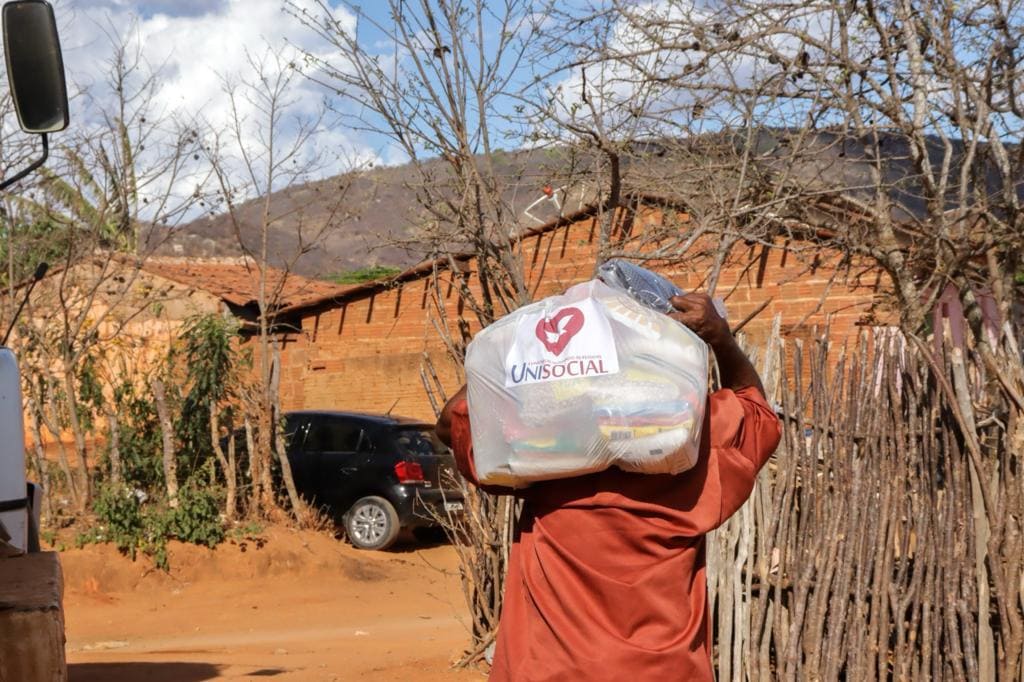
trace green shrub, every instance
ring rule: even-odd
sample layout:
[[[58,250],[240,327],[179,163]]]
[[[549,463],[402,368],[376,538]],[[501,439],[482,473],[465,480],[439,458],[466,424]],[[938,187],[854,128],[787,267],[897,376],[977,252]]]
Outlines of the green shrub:
[[[159,567],[167,569],[166,543],[167,539],[166,522],[158,511],[144,507],[134,492],[122,486],[109,485],[100,488],[93,504],[93,510],[97,519],[97,525],[79,534],[75,541],[78,547],[93,543],[110,543],[115,545],[121,553],[136,559],[138,551],[152,557]]]
[[[168,360],[170,365],[182,368],[168,382],[168,388],[173,389],[177,415],[175,421],[175,437],[178,444],[178,472],[185,480],[197,476],[202,469],[215,461],[210,429],[210,412],[212,404],[222,405],[221,424],[230,429],[230,411],[223,403],[230,400],[240,380],[240,375],[249,365],[249,353],[240,351],[235,344],[239,334],[239,326],[236,321],[214,314],[189,317],[180,333],[180,343],[173,348]]]
[[[232,541],[253,540],[261,538],[264,531],[264,526],[260,523],[255,521],[251,521],[234,527],[229,533],[229,536]]]
[[[170,531],[176,539],[189,543],[214,547],[225,540],[225,529],[220,517],[219,491],[207,487],[203,488],[190,484],[179,490],[177,509],[169,510],[171,514]]]
[[[356,284],[391,277],[401,272],[399,268],[387,266],[374,265],[333,275],[328,278],[338,284]]]
[[[112,543],[119,551],[135,560],[139,551],[151,557],[159,568],[168,570],[167,542],[172,539],[213,547],[225,540],[225,532],[219,510],[219,490],[200,487],[190,482],[179,490],[177,509],[161,504],[143,504],[135,493],[125,487],[105,486],[100,489],[92,507],[97,519],[97,525],[79,534],[76,541],[78,547],[93,543]]]
[[[117,415],[117,425],[123,478],[128,486],[141,489],[149,493],[155,493],[163,489],[165,485],[161,458],[162,446],[160,427],[154,403],[148,396],[138,393],[133,385],[125,382],[115,390],[114,396]],[[109,442],[103,456],[104,469],[109,468]]]
[[[143,535],[145,526],[141,506],[136,496],[126,489],[113,486],[107,486],[100,489],[92,506],[99,525],[85,532],[83,539],[91,537],[96,541],[109,542],[115,545],[122,552],[130,554],[134,560],[136,551],[140,546],[139,540]]]

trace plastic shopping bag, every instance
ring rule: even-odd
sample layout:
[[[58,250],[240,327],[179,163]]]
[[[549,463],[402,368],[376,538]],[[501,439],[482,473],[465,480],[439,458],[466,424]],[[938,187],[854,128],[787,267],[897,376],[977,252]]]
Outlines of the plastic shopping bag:
[[[657,474],[679,474],[695,465],[706,403],[708,350],[703,341],[679,322],[634,301],[631,297],[594,279],[514,312],[480,332],[467,348],[466,369],[476,471],[481,483],[518,487],[537,481],[584,475],[616,466],[627,471]]]

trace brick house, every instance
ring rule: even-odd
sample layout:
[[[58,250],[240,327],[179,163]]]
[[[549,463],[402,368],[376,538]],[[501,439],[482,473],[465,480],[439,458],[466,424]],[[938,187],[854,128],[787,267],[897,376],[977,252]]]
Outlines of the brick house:
[[[43,343],[57,349],[63,338],[80,339],[95,333],[94,349],[102,370],[111,380],[127,371],[145,371],[163,362],[186,321],[194,315],[211,314],[233,316],[251,331],[258,316],[258,269],[246,258],[197,259],[156,257],[142,259],[117,253],[97,252],[66,267],[52,268],[33,290],[21,320],[32,328],[36,341],[27,343],[14,335],[13,345],[19,352],[22,375],[30,376],[37,365],[54,374],[55,360],[33,348]],[[345,288],[269,267],[267,271],[267,285],[278,307],[302,305],[337,293]],[[53,435],[44,428],[41,440],[48,443]],[[26,439],[32,439],[32,430],[26,422]],[[71,441],[70,433],[62,433],[61,440]]]
[[[150,257],[141,263],[140,268],[148,276],[160,278],[176,290],[189,296],[199,296],[217,301],[217,310],[232,315],[244,323],[253,323],[258,317],[259,270],[249,258],[188,258]],[[346,288],[327,282],[316,280],[268,266],[266,272],[267,297],[277,308],[300,306],[339,294]],[[213,311],[208,305],[205,311]]]
[[[461,300],[446,260],[427,261],[391,279],[351,286],[338,293],[280,310],[278,319],[291,330],[282,332],[282,409],[324,408],[393,413],[431,420],[435,416],[420,375],[424,359],[428,357],[448,393],[462,383],[461,370],[453,363],[435,326],[439,318],[430,302],[435,296],[449,320],[464,319],[472,334],[481,328]],[[738,242],[722,264],[716,295],[724,298],[732,325],[747,320],[743,330],[755,344],[766,337],[776,314],[781,315],[782,333],[789,338],[810,338],[815,326],[829,325],[832,339],[847,339],[885,315],[884,298],[888,280],[874,268],[810,244],[776,242],[775,247]],[[527,283],[535,301],[592,277],[598,256],[599,211],[587,208],[522,233],[517,242]],[[635,210],[615,216],[612,239],[637,240],[650,227],[664,224],[667,213],[685,226],[686,214],[656,198],[640,197]],[[669,262],[653,261],[646,265],[670,278],[685,290],[701,289],[713,262],[712,249],[691,248],[689,256]],[[479,295],[474,257],[464,256],[455,259],[471,291]]]
[[[212,313],[233,316],[245,326],[253,324],[258,317],[258,269],[246,258],[219,258],[205,259],[152,257],[141,259],[114,253],[97,253],[66,268],[52,268],[33,290],[23,318],[39,330],[60,326],[63,307],[72,319],[87,308],[86,324],[94,324],[102,343],[108,340],[124,351],[135,349],[153,361],[165,351],[187,319],[194,315]],[[278,307],[300,306],[338,294],[344,287],[267,267],[268,298]]]

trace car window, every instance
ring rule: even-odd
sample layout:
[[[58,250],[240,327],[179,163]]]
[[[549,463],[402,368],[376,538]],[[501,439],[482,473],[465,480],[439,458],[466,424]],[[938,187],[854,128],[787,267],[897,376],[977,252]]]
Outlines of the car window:
[[[358,452],[371,453],[376,451],[376,443],[377,437],[376,433],[366,429],[362,429],[358,442]]]
[[[302,446],[304,442],[309,427],[309,423],[308,419],[292,415],[286,415],[283,429],[286,445],[289,448]]]
[[[394,433],[395,441],[400,453],[404,456],[424,456],[444,454],[447,450],[432,428],[424,426],[418,427],[406,427],[397,429]]]
[[[355,451],[359,443],[360,434],[362,430],[358,424],[349,421],[334,419],[322,419],[314,422],[311,426],[305,442],[305,449],[312,451]]]

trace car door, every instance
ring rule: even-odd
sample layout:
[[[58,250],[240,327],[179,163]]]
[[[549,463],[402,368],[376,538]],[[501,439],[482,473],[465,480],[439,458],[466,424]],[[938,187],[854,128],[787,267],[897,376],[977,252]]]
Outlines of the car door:
[[[365,464],[366,454],[358,451],[362,429],[358,421],[339,416],[319,415],[312,420],[306,440],[305,451],[315,459],[315,480],[312,485],[318,505],[330,507],[336,516],[345,512],[357,493],[361,469]]]
[[[286,446],[286,452],[292,472],[293,479],[297,490],[302,497],[309,501],[314,501],[315,495],[313,485],[316,480],[316,454],[307,450],[306,441],[311,425],[311,416],[304,414],[286,414],[284,422],[284,434]]]
[[[349,480],[353,488],[351,501],[368,494],[379,494],[382,489],[387,486],[386,475],[390,468],[387,462],[380,459],[377,452],[377,445],[381,439],[376,426],[370,422],[362,422],[357,436],[356,451],[357,470]]]

